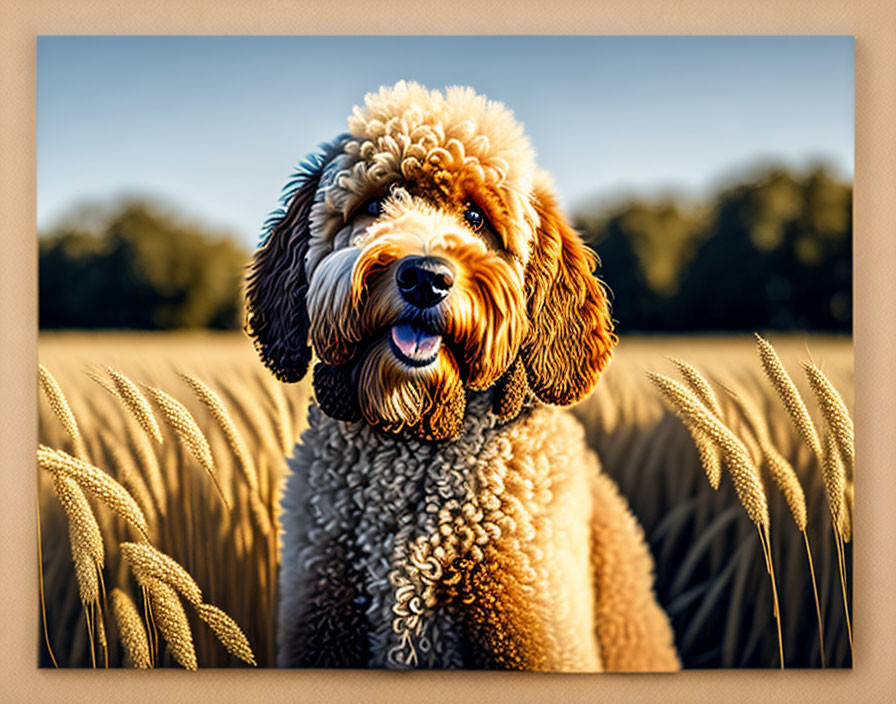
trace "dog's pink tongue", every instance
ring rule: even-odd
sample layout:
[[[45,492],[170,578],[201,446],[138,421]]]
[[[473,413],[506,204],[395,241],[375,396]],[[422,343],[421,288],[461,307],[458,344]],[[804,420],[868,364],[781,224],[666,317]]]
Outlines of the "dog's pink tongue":
[[[433,357],[440,344],[440,336],[428,333],[407,323],[394,326],[391,331],[392,339],[403,355],[414,360],[425,360]]]

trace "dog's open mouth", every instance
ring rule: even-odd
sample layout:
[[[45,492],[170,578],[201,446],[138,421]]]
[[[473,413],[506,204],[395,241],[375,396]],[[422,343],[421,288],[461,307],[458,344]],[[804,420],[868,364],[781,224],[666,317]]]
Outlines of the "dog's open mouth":
[[[411,366],[418,367],[426,366],[432,363],[437,359],[441,343],[441,336],[412,323],[398,323],[391,328],[389,340],[392,351],[399,360]]]

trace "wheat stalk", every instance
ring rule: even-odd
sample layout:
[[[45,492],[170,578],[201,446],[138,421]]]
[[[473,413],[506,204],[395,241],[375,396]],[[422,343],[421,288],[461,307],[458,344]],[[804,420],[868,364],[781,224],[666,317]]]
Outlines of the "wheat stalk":
[[[161,411],[163,417],[190,453],[199,463],[211,479],[223,503],[228,505],[216,477],[213,458],[210,447],[207,440],[193,417],[185,406],[168,394],[157,387],[143,386]]]
[[[701,465],[705,472],[708,480],[711,486],[714,490],[718,490],[720,484],[721,474],[721,460],[719,452],[713,441],[702,432],[691,427],[687,426],[697,449]]]
[[[131,413],[145,431],[161,444],[163,440],[160,428],[156,420],[151,407],[137,385],[123,374],[105,366],[105,370],[113,380],[118,398]]]
[[[167,500],[166,485],[162,475],[162,471],[157,457],[147,434],[141,430],[137,424],[128,416],[125,424],[135,458],[142,468],[142,474],[145,479],[159,513],[163,516],[167,515]]]
[[[762,365],[768,377],[784,404],[798,433],[812,452],[818,457],[822,458],[822,451],[817,432],[804,403],[792,379],[786,371],[773,347],[767,340],[756,334],[757,344]]]
[[[807,508],[803,489],[791,464],[771,445],[765,445],[761,448],[766,465],[773,480],[783,495],[797,527],[801,532],[805,532],[807,524]]]
[[[784,496],[789,509],[799,530],[805,531],[807,524],[807,510],[804,491],[792,466],[777,450],[772,443],[767,426],[756,407],[747,398],[730,389],[726,389],[744,419],[758,441],[761,455],[772,479]]]
[[[192,635],[188,621],[182,605],[176,591],[166,583],[158,579],[147,577],[141,583],[147,590],[149,594],[154,622],[167,643],[173,657],[181,666],[188,670],[198,670]]]
[[[142,669],[151,669],[151,662],[148,641],[142,620],[132,600],[120,588],[114,588],[110,593],[111,606],[125,654],[135,668]]]
[[[115,437],[101,428],[99,433],[117,471],[117,475],[121,483],[134,498],[146,517],[149,525],[153,527],[157,525],[157,514],[153,498],[147,485],[130,455]]]
[[[687,384],[703,405],[721,420],[723,415],[719,402],[710,384],[699,372],[694,366],[682,360],[674,358],[669,359],[679,370]]]
[[[201,603],[196,607],[200,618],[208,624],[224,647],[234,656],[254,666],[257,665],[255,658],[248,640],[235,621],[222,610],[210,604]]]
[[[57,381],[44,365],[38,364],[38,375],[40,386],[51,409],[60,421],[63,427],[72,439],[74,452],[77,457],[87,458],[86,448],[78,426],[73,413]]]
[[[199,400],[205,405],[221,429],[235,457],[250,490],[250,505],[257,524],[264,535],[268,535],[272,529],[269,515],[260,496],[257,470],[245,440],[233,421],[222,399],[203,382],[182,372],[178,373],[190,387]]]
[[[844,402],[832,383],[816,365],[808,362],[803,362],[803,366],[823,417],[834,438],[843,462],[846,480],[850,482],[853,478],[854,466],[854,425]]]
[[[854,426],[845,405],[836,389],[818,367],[813,364],[804,362],[803,366],[825,421],[824,446],[821,458],[826,494],[831,514],[848,638],[851,651],[853,647],[852,630],[845,584],[846,580],[843,543],[852,537],[852,509],[851,496],[847,496],[847,487],[851,488],[854,468]]]
[[[757,342],[762,363],[767,375],[781,398],[800,436],[820,461],[828,503],[831,514],[850,650],[852,650],[852,633],[846,594],[843,549],[844,536],[851,535],[850,518],[845,506],[846,470],[843,463],[854,464],[854,436],[852,422],[840,397],[831,383],[815,365],[803,362],[803,366],[816,397],[828,430],[824,435],[824,448],[821,442],[802,399],[771,344],[757,334]],[[811,553],[804,529],[804,535],[811,568]],[[816,597],[816,604],[819,615],[819,627],[821,635],[820,611]]]
[[[825,486],[834,532],[834,539],[837,552],[837,557],[848,636],[851,650],[853,645],[851,626],[845,583],[845,568],[843,552],[843,530],[844,520],[842,516],[845,510],[845,473],[838,446],[832,432],[824,432],[824,447],[823,470]]]
[[[39,590],[44,639],[51,661],[57,670],[59,667],[50,640],[47,621],[44,576],[43,564],[44,566],[41,523],[40,498],[38,491],[35,495],[38,560]]]
[[[837,441],[832,432],[826,432],[824,436],[823,476],[828,504],[835,530],[842,535],[842,524],[843,520],[845,489],[846,484],[845,473],[839,450]]]
[[[741,503],[751,520],[758,526],[767,527],[769,523],[768,507],[764,491],[756,469],[745,447],[729,429],[699,402],[696,396],[682,385],[674,380],[656,373],[648,372],[649,377],[662,393],[671,407],[686,424],[692,425],[715,444],[729,469],[735,489]]]
[[[133,497],[116,481],[102,470],[84,461],[71,456],[64,452],[40,445],[37,454],[39,465],[44,469],[54,474],[62,474],[71,478],[82,488],[134,526],[144,537],[148,538],[148,526],[144,515]]]
[[[131,567],[138,582],[142,584],[148,579],[155,579],[160,580],[176,588],[192,603],[198,606],[202,601],[202,593],[192,576],[178,563],[172,558],[148,544],[124,542],[120,544],[121,553]]]
[[[210,388],[205,384],[197,379],[182,372],[179,372],[180,377],[188,384],[198,398],[209,411],[218,424],[240,464],[249,487],[254,491],[258,491],[258,483],[257,472],[249,450],[242,436],[231,418],[227,409],[221,398]]]
[[[67,516],[68,522],[70,544],[81,601],[86,609],[89,605],[98,602],[100,594],[98,572],[102,569],[104,561],[104,550],[102,536],[94,514],[82,490],[74,480],[63,474],[54,474],[53,479],[54,491]]]
[[[103,377],[90,370],[84,370],[84,374],[89,378],[100,386],[116,399],[120,401],[119,395],[115,385]]]
[[[738,498],[750,518],[756,525],[767,565],[772,589],[773,609],[777,630],[780,665],[784,669],[783,641],[775,575],[770,546],[769,519],[767,500],[757,469],[754,465],[746,448],[721,420],[703,405],[694,393],[674,380],[649,371],[648,376],[661,391],[666,401],[686,424],[691,424],[714,442],[728,467]]]

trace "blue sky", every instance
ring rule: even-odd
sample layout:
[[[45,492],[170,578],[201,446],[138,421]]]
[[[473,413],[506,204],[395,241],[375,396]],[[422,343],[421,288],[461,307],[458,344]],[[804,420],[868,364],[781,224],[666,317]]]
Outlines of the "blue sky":
[[[774,162],[802,169],[819,162],[829,165],[840,178],[853,178],[853,39],[849,37],[39,37],[37,44],[37,229],[50,228],[84,202],[106,203],[122,195],[149,195],[199,223],[230,230],[250,248],[295,164],[318,145],[345,130],[347,115],[367,92],[400,79],[416,80],[432,88],[462,83],[505,103],[525,126],[541,165],[553,174],[561,200],[570,210],[596,196],[606,200],[626,193],[651,197],[671,190],[693,198],[759,163]]]

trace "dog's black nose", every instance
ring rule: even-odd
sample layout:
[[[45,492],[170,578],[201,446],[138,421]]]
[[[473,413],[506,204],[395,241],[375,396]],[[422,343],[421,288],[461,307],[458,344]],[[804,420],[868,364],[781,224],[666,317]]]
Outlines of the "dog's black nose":
[[[432,307],[444,300],[454,282],[454,270],[448,262],[436,257],[422,257],[415,256],[403,258],[396,272],[396,280],[400,293],[405,300],[420,309]]]

